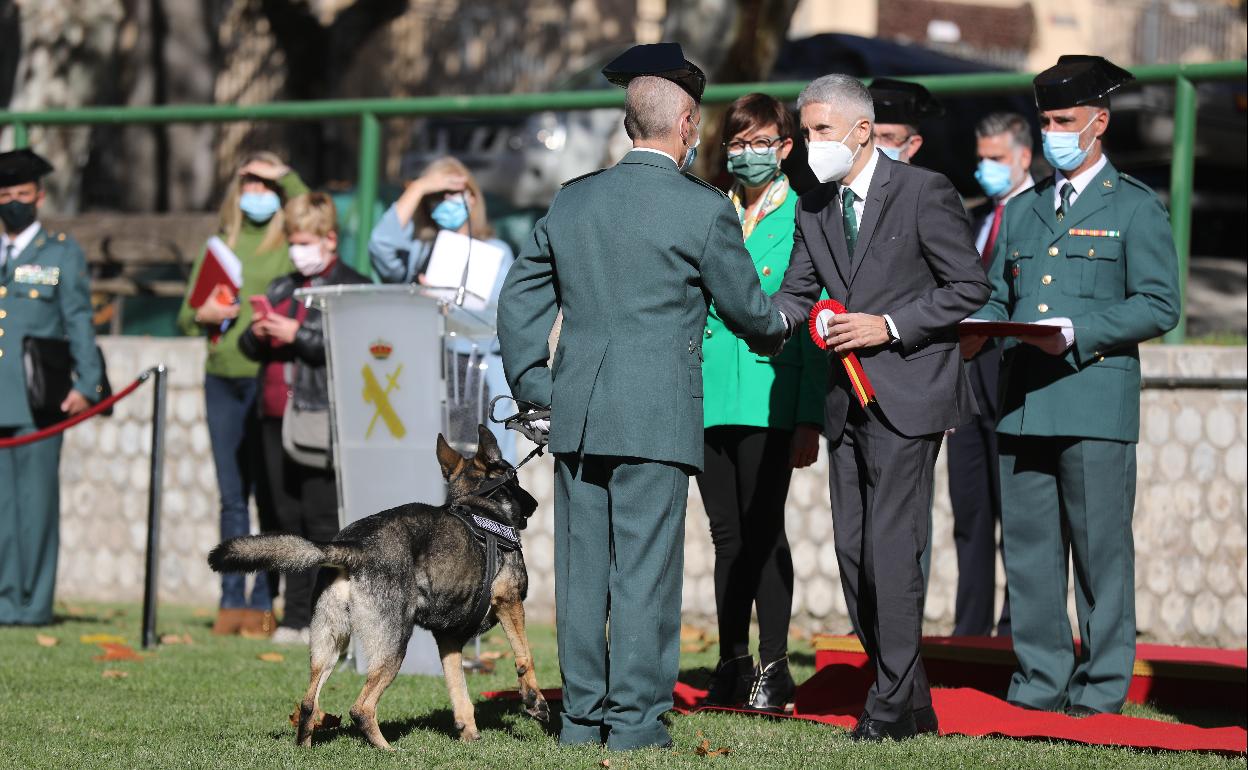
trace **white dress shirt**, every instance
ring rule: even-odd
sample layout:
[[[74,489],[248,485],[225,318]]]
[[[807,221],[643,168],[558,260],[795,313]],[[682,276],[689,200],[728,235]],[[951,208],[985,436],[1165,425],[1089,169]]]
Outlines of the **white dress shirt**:
[[[1073,185],[1074,191],[1069,200],[1072,206],[1079,196],[1100,172],[1107,163],[1107,157],[1103,154],[1092,167],[1069,179],[1061,169],[1056,171],[1056,183],[1054,187],[1054,211],[1061,205],[1061,188],[1067,180]]]
[[[873,150],[870,160],[848,186],[854,195],[853,209],[858,229],[860,233],[865,209],[865,202],[881,153],[877,150]],[[900,337],[891,316],[886,313],[883,317],[888,328],[888,332],[892,340],[900,341]],[[844,217],[842,196],[845,185],[839,185],[837,198],[838,208]]]
[[[32,242],[41,228],[41,223],[37,220],[15,236],[11,236],[6,232],[0,234],[0,265],[4,265],[7,259],[9,245],[13,246],[13,258],[16,259]]]
[[[982,254],[991,230],[995,206],[1006,203],[1021,193],[1034,187],[1034,178],[1028,173],[1020,186],[1008,193],[1002,198],[993,202],[993,206],[983,218],[979,225],[976,241],[976,251]]]
[[[630,151],[636,151],[647,152],[657,154],[667,158],[673,161],[679,167],[680,164],[672,156],[665,152],[654,148],[634,146]]]

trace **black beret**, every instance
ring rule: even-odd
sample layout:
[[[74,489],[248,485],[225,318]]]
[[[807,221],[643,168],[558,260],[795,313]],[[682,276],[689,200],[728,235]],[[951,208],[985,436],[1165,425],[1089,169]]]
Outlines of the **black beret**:
[[[1042,111],[1075,107],[1104,97],[1121,86],[1134,80],[1134,75],[1101,57],[1090,55],[1062,55],[1055,65],[1036,75],[1033,82],[1037,107]]]
[[[868,89],[873,100],[877,124],[917,124],[924,118],[938,117],[944,114],[944,107],[925,87],[916,83],[885,78],[875,78]]]
[[[51,172],[53,168],[43,157],[28,149],[21,149],[0,153],[0,187],[6,187],[39,181],[41,177]]]
[[[663,78],[675,83],[688,93],[696,102],[700,102],[706,83],[706,76],[699,67],[685,59],[681,46],[677,43],[636,44],[603,67],[602,73],[612,84],[626,88],[633,78],[641,76],[654,76]]]

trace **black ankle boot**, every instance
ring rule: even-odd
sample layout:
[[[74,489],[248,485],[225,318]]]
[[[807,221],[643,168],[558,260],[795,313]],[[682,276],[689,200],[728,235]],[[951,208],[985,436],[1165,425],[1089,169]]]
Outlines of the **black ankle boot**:
[[[748,700],[745,705],[745,709],[775,713],[783,713],[787,704],[792,702],[796,687],[790,673],[786,656],[763,666],[760,660],[760,667],[757,671],[751,686]]]
[[[753,676],[752,656],[747,655],[727,660],[720,660],[708,693],[700,705],[713,706],[737,706],[744,702],[748,696]]]

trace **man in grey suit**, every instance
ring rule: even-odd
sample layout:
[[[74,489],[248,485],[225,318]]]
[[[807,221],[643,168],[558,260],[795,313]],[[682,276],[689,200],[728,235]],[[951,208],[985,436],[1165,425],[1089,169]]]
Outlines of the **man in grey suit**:
[[[555,457],[555,565],[557,622],[564,708],[560,736],[561,744],[606,744],[614,751],[671,744],[661,717],[670,707],[678,669],[684,521],[689,476],[704,465],[701,335],[712,299],[728,327],[758,350],[774,351],[782,342],[785,324],[762,291],[733,206],[723,193],[684,172],[697,146],[703,76],[674,43],[631,48],[603,71],[612,81],[628,87],[624,125],[635,146],[617,166],[565,183],[508,273],[499,299],[499,334],[505,374],[516,398],[551,408],[549,446]],[[548,365],[548,336],[560,308],[564,317],[553,363]]]
[[[797,99],[811,167],[821,184],[803,196],[798,204],[793,255],[780,290],[772,297],[791,329],[800,330],[822,289],[852,312],[839,313],[829,325],[828,345],[839,354],[856,353],[876,395],[862,406],[843,367],[834,367],[825,409],[825,428],[830,446],[830,499],[842,585],[855,630],[876,669],[863,717],[852,736],[860,740],[900,739],[938,729],[919,652],[924,584],[919,561],[928,539],[933,469],[944,430],[969,422],[976,410],[962,367],[956,324],[983,305],[990,291],[961,201],[950,182],[938,173],[892,161],[874,148],[872,96],[850,76],[828,75],[811,82]]]

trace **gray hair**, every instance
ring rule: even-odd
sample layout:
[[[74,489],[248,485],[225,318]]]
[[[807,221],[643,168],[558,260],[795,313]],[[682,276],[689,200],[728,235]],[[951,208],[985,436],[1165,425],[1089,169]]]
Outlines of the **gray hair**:
[[[975,133],[978,138],[985,138],[1009,133],[1013,145],[1017,148],[1033,149],[1033,138],[1030,127],[1025,118],[1020,114],[1011,112],[996,112],[988,115],[980,120],[976,126]]]
[[[639,76],[630,81],[627,90],[625,110],[625,131],[631,140],[662,139],[668,137],[682,113],[696,107],[696,103],[690,95],[672,81],[656,76]]]
[[[825,104],[830,106],[836,114],[847,117],[853,120],[865,119],[874,124],[875,116],[873,101],[869,91],[858,79],[842,74],[829,74],[811,81],[800,93],[797,100],[797,107],[799,111],[808,104]]]

